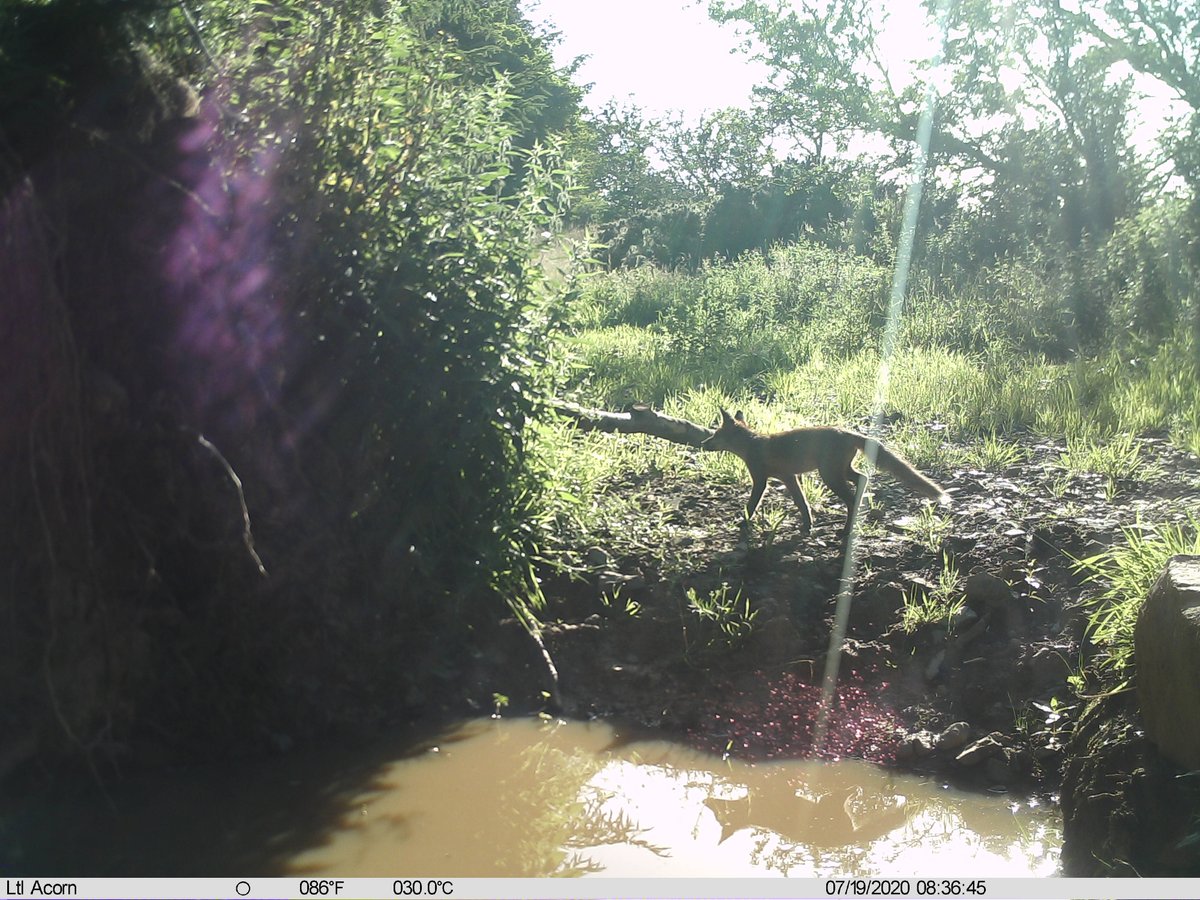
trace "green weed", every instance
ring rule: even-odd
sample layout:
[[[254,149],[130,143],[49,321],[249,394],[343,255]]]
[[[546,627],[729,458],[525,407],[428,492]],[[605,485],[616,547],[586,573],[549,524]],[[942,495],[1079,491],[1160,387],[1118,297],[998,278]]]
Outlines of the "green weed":
[[[1005,441],[993,431],[978,442],[959,451],[959,457],[963,463],[974,468],[996,472],[1002,472],[1025,461],[1027,457],[1026,451],[1019,445]]]
[[[966,599],[960,592],[961,577],[956,561],[947,553],[943,553],[943,564],[936,587],[928,591],[915,585],[905,592],[901,624],[905,631],[911,633],[920,626],[948,623],[962,608]]]
[[[1093,556],[1075,562],[1076,571],[1088,574],[1087,581],[1102,586],[1101,594],[1086,602],[1089,609],[1089,630],[1094,642],[1106,650],[1099,667],[1119,675],[1126,675],[1132,664],[1134,630],[1137,614],[1153,583],[1161,573],[1168,559],[1176,554],[1200,554],[1200,519],[1190,513],[1184,523],[1144,526],[1140,524],[1122,529],[1124,542]]]
[[[940,514],[933,505],[927,504],[922,506],[918,512],[904,528],[914,540],[932,552],[937,552],[952,529],[953,522],[950,516]]]
[[[1068,436],[1066,451],[1060,455],[1060,464],[1070,472],[1088,472],[1104,476],[1111,480],[1135,476],[1141,465],[1141,451],[1134,435],[1126,433],[1117,434],[1104,438],[1091,433],[1086,433],[1077,437]]]
[[[727,646],[731,646],[739,642],[751,633],[757,610],[751,610],[749,597],[742,594],[740,589],[731,594],[729,585],[724,584],[702,596],[693,588],[688,588],[686,593],[688,609],[703,621],[710,623],[715,626],[722,636],[721,640]]]
[[[621,598],[621,584],[614,588],[611,594],[606,593],[602,594],[600,599],[603,606],[608,609],[620,609],[628,618],[637,618],[641,613],[643,608],[640,602],[630,597]]]

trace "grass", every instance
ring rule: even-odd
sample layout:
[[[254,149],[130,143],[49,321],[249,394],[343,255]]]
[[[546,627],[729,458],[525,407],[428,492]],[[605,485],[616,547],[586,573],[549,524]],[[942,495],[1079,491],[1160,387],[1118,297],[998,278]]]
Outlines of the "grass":
[[[1113,480],[1135,476],[1141,467],[1141,450],[1132,434],[1122,433],[1104,437],[1084,432],[1081,436],[1067,436],[1067,449],[1060,457],[1060,463],[1067,471],[1098,474]]]
[[[1190,512],[1184,522],[1152,526],[1134,525],[1122,529],[1123,542],[1101,553],[1077,561],[1076,569],[1102,588],[1101,593],[1089,602],[1089,628],[1093,641],[1104,648],[1105,654],[1100,660],[1101,667],[1120,677],[1126,676],[1132,668],[1134,631],[1138,610],[1169,558],[1178,554],[1200,554],[1200,519]]]
[[[692,274],[648,267],[594,276],[563,314],[571,331],[565,348],[577,364],[564,389],[593,404],[617,408],[636,401],[662,406],[680,400],[698,422],[715,416],[715,402],[695,413],[696,402],[716,400],[742,408],[764,427],[773,416],[799,423],[862,423],[872,413],[881,371],[880,348],[889,272],[869,260],[803,242],[728,263],[711,264]],[[1006,272],[993,272],[955,297],[940,295],[917,276],[900,331],[899,351],[889,362],[889,380],[882,411],[922,425],[943,423],[952,439],[977,441],[973,465],[995,471],[1022,461],[1008,435],[1026,431],[1067,438],[1079,447],[1070,465],[1103,466],[1107,461],[1083,450],[1117,435],[1164,429],[1183,449],[1200,449],[1200,395],[1194,335],[1185,323],[1150,356],[1137,357],[1115,348],[1088,358],[1075,353],[1070,362],[1050,362],[1042,348],[1057,349],[1071,329],[1060,319],[1064,303],[1015,262]]]
[[[952,531],[953,523],[952,517],[941,514],[931,504],[924,504],[904,529],[919,543],[932,552],[937,552],[941,547],[945,539]]]
[[[684,274],[650,267],[591,276],[559,315],[568,324],[560,351],[568,361],[557,393],[587,405],[617,410],[642,401],[673,415],[712,427],[720,409],[743,410],[752,427],[767,432],[811,423],[866,427],[876,411],[888,420],[886,441],[919,468],[936,477],[960,468],[1000,473],[1027,462],[1024,446],[1032,433],[1061,442],[1066,448],[1044,477],[1052,495],[1062,499],[1086,472],[1106,479],[1110,499],[1128,477],[1153,478],[1135,436],[1148,431],[1166,434],[1180,448],[1200,452],[1200,389],[1194,336],[1186,321],[1160,346],[1137,357],[1116,347],[1086,357],[1064,344],[1063,302],[1018,266],[962,288],[958,296],[942,296],[920,277],[914,279],[896,353],[885,365],[879,350],[889,273],[871,261],[802,243],[771,251],[769,263],[758,254]],[[699,478],[748,491],[746,467],[730,453],[706,453],[644,436],[580,434],[564,422],[535,425],[532,442],[549,486],[542,527],[548,556],[568,566],[572,552],[595,543],[661,558],[681,553],[668,538],[672,525],[662,481]],[[937,554],[951,519],[927,506],[908,530],[912,540]],[[913,616],[943,616],[949,590],[912,598]],[[768,545],[793,512],[766,504],[758,520]],[[804,493],[819,511],[831,497],[815,478],[805,476]],[[1084,561],[1105,574],[1129,564],[1123,556]],[[1120,631],[1120,613],[1105,614],[1099,639]],[[720,609],[723,601],[700,597],[692,609]],[[1144,553],[1138,531],[1126,539]]]
[[[942,554],[942,567],[939,573],[937,586],[928,591],[915,585],[905,592],[901,623],[905,631],[910,633],[924,625],[946,625],[963,607],[965,599],[961,591],[961,575],[956,562],[947,552]]]
[[[1017,444],[1006,440],[994,431],[981,437],[977,442],[957,452],[956,459],[968,467],[995,472],[1001,472],[1025,462],[1027,455],[1026,451]]]
[[[687,609],[703,622],[715,628],[718,635],[707,646],[712,647],[714,642],[726,648],[731,647],[742,641],[751,633],[757,610],[751,610],[750,599],[739,590],[731,592],[729,584],[723,584],[718,588],[703,594],[692,588],[686,589]]]

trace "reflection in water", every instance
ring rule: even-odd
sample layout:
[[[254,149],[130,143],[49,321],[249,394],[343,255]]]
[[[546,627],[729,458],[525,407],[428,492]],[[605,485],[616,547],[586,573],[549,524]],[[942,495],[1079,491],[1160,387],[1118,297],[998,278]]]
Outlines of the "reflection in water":
[[[333,754],[287,758],[270,766],[177,774],[111,789],[118,813],[97,803],[95,810],[72,806],[72,828],[62,829],[59,812],[35,809],[0,817],[0,830],[20,852],[5,861],[6,870],[85,874],[323,874],[347,876],[736,875],[1043,875],[1055,872],[1062,831],[1055,813],[1007,798],[950,791],[919,777],[898,775],[858,761],[776,761],[756,764],[724,759],[661,741],[624,742],[607,724],[485,720],[461,725],[415,755]]]

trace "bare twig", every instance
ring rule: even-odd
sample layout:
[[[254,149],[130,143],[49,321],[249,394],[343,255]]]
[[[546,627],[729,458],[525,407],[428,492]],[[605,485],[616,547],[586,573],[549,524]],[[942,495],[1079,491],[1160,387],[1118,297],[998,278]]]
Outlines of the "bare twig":
[[[228,461],[216,446],[202,434],[195,433],[198,443],[208,451],[220,462],[234,486],[237,493],[243,520],[243,541],[250,555],[262,576],[266,577],[268,573],[254,546],[250,517],[241,479]]]
[[[219,68],[203,37],[203,36],[193,16],[185,2],[180,0],[177,4],[183,15],[194,37],[211,67],[215,70]]]

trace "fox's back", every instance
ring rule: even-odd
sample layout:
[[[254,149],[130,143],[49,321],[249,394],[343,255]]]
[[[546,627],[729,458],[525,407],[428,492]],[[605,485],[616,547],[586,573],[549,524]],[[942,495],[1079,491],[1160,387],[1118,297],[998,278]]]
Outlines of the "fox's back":
[[[847,429],[823,427],[804,427],[769,435],[756,435],[755,443],[760,449],[760,460],[771,476],[779,477],[811,471],[833,459],[849,462],[863,441],[862,436]]]
[[[803,427],[772,434],[759,434],[743,426],[738,425],[719,430],[710,443],[711,448],[728,450],[738,455],[753,469],[762,468],[768,476],[782,477],[813,470],[833,459],[849,461],[863,443],[863,437],[852,430],[829,427]]]

